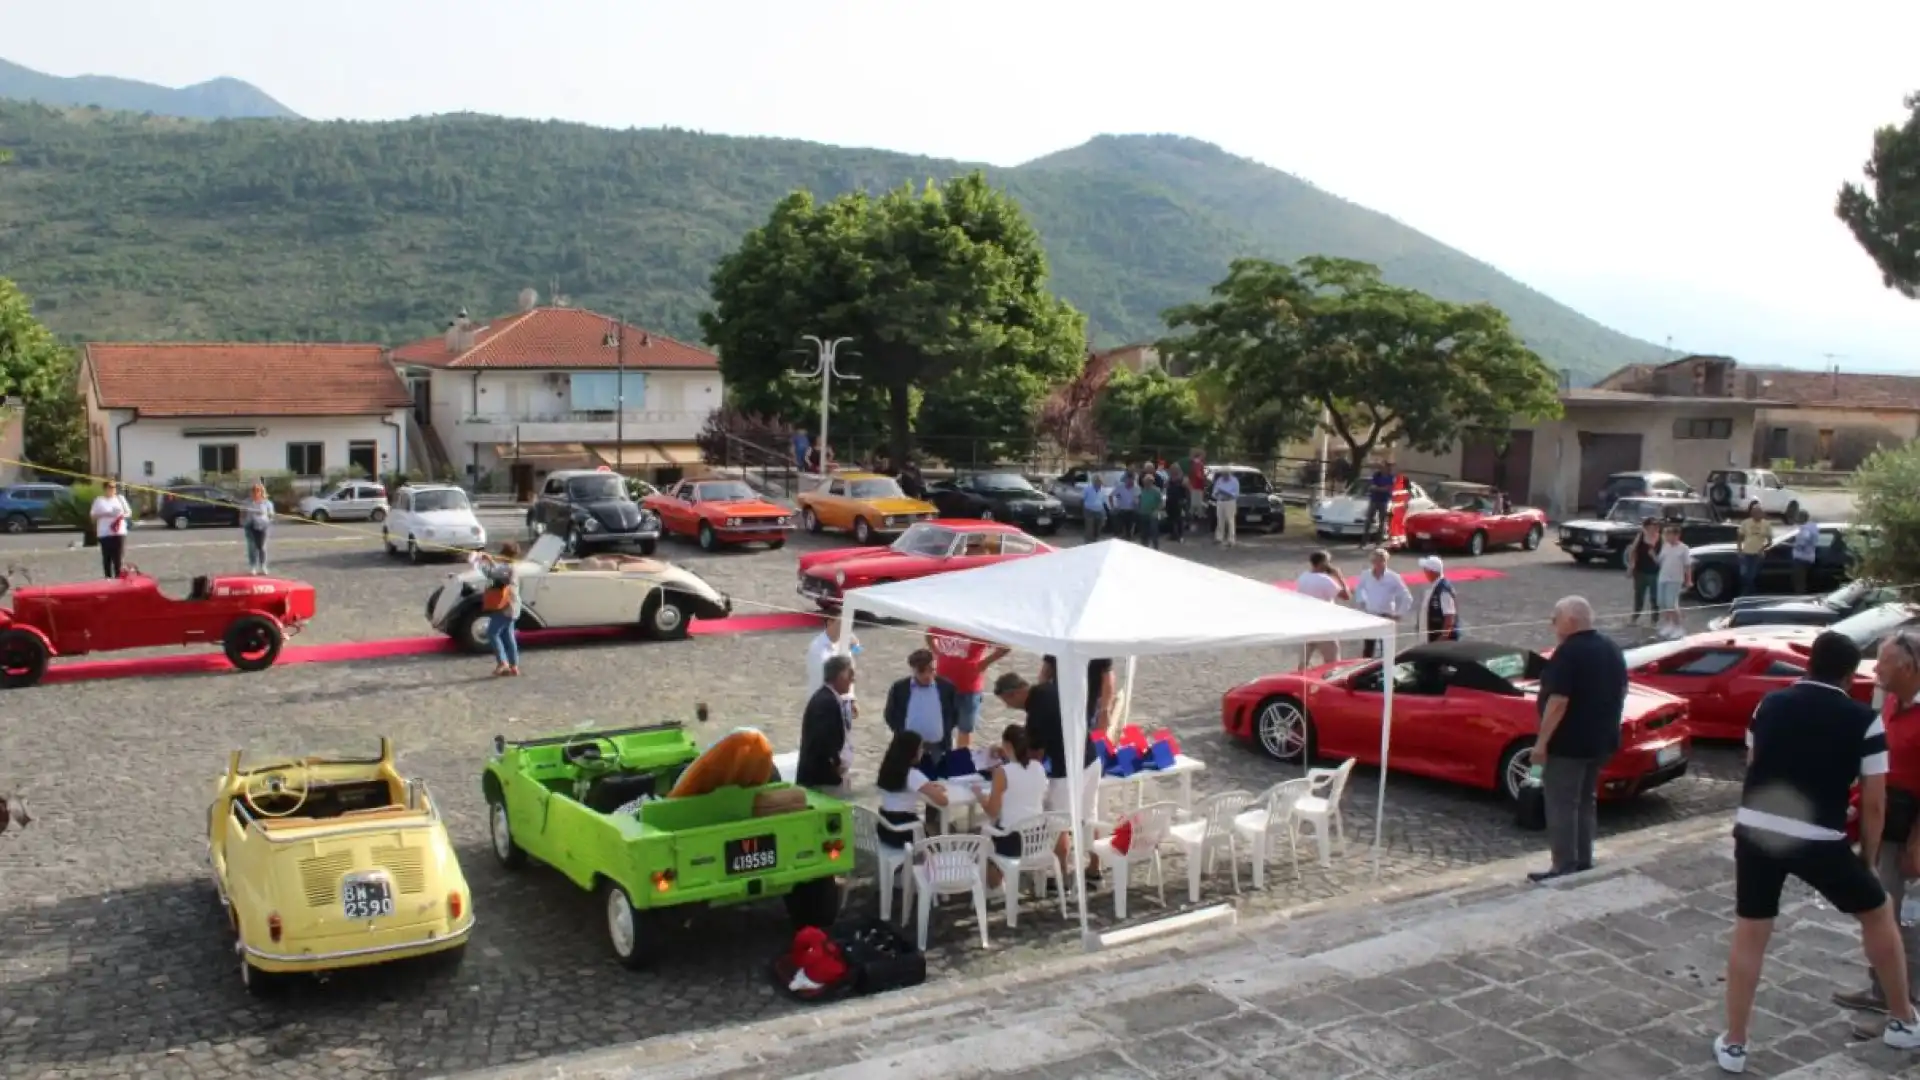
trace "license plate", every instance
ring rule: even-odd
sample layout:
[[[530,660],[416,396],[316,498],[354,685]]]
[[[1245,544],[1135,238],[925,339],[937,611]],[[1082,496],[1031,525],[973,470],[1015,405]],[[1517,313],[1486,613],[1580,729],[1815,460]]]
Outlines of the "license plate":
[[[1036,518],[1036,526],[1047,526],[1052,523],[1052,519],[1048,516],[1040,516]]]
[[[342,907],[344,916],[349,919],[359,920],[371,919],[394,914],[394,905],[390,883],[382,879],[364,879],[344,882],[342,889]]]
[[[1261,511],[1254,511],[1247,514],[1248,519],[1254,521],[1264,520],[1266,516],[1265,512]]]
[[[1581,544],[1569,544],[1566,549],[1569,553],[1578,554],[1583,553],[1585,549]]]
[[[1662,748],[1656,752],[1656,761],[1659,766],[1665,766],[1673,764],[1679,761],[1682,755],[1682,748],[1676,745]]]
[[[724,851],[726,873],[730,875],[757,872],[772,869],[778,864],[776,837],[772,834],[755,837],[726,841]]]
[[[1424,540],[1428,540],[1432,539],[1432,534],[1428,532],[1421,532],[1416,534],[1418,539]]]

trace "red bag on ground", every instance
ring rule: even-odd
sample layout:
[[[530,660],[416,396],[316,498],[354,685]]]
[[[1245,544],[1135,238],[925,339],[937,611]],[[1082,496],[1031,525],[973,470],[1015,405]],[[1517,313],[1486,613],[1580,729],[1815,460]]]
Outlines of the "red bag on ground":
[[[1121,823],[1112,835],[1111,843],[1116,853],[1126,855],[1130,847],[1132,831],[1132,825],[1130,820]]]

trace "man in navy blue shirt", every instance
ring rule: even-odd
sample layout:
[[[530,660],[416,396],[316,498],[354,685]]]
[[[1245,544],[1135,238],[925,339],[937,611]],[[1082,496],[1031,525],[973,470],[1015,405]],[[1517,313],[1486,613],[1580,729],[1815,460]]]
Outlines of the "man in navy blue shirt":
[[[1386,537],[1390,527],[1391,505],[1396,485],[1396,478],[1391,468],[1384,463],[1377,463],[1369,482],[1369,504],[1366,522],[1361,539],[1361,547],[1367,546],[1376,535],[1383,541]]]
[[[1541,716],[1539,732],[1531,754],[1531,764],[1542,768],[1543,797],[1553,862],[1549,870],[1528,875],[1536,882],[1592,869],[1597,828],[1597,793],[1602,766],[1620,749],[1620,731],[1628,684],[1627,668],[1620,647],[1593,627],[1594,613],[1588,600],[1573,595],[1556,603],[1552,621],[1559,643],[1541,679],[1537,695]]]

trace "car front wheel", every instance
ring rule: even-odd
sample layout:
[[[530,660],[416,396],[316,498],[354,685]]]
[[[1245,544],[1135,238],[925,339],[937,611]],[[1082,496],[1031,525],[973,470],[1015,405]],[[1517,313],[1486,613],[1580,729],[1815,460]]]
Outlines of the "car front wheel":
[[[376,508],[370,513],[370,522],[379,523],[385,520],[387,516],[387,510]]]
[[[1484,553],[1487,545],[1488,538],[1485,530],[1476,530],[1469,538],[1467,549],[1469,555],[1477,557]]]
[[[709,522],[702,522],[699,527],[698,534],[698,543],[701,548],[709,552],[715,551],[719,548],[718,535]]]
[[[310,516],[311,520],[317,523],[326,523],[329,519],[329,512],[323,508],[316,508]]]
[[[1311,749],[1312,726],[1302,703],[1293,697],[1284,695],[1265,699],[1256,709],[1254,725],[1255,738],[1262,752],[1275,760],[1306,763]]]
[[[469,604],[468,608],[450,620],[447,630],[449,636],[462,651],[477,655],[488,653],[493,647],[490,638],[490,617],[475,605]]]
[[[34,686],[43,677],[50,661],[50,650],[40,636],[23,629],[14,628],[0,631],[0,687],[12,689]]]
[[[1527,551],[1537,550],[1542,544],[1544,536],[1544,530],[1540,525],[1535,525],[1530,528],[1522,542],[1523,549]]]
[[[818,534],[823,531],[822,523],[814,510],[810,507],[804,509],[802,513],[802,522],[804,527],[809,533]]]
[[[641,632],[652,640],[676,640],[687,637],[689,630],[689,620],[686,608],[680,597],[670,592],[658,591],[646,602],[640,620]]]
[[[6,533],[19,535],[33,530],[33,522],[26,514],[15,513],[7,516],[4,523]]]
[[[864,516],[855,519],[853,533],[856,543],[864,545],[872,542],[873,532],[872,528]]]
[[[1701,569],[1694,574],[1695,592],[1702,601],[1711,604],[1723,601],[1731,593],[1731,582],[1725,571],[1718,567],[1709,566]]]
[[[183,512],[174,516],[170,521],[170,525],[173,529],[183,531],[189,528],[190,524],[190,519],[188,515]]]

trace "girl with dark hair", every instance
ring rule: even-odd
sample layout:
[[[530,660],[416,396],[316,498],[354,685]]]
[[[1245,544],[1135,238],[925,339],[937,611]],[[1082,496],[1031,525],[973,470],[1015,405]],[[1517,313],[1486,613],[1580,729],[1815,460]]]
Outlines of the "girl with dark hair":
[[[1031,746],[1025,726],[1013,723],[1004,730],[999,750],[1002,763],[993,770],[990,791],[981,799],[981,805],[998,831],[1006,832],[1045,812],[1049,783],[1038,749]],[[1022,856],[1021,837],[1016,833],[993,836],[994,851],[1002,857],[1016,859]],[[990,887],[998,887],[1001,881],[998,868],[990,864],[988,870]]]
[[[923,738],[911,730],[904,729],[895,733],[884,754],[878,770],[876,786],[882,792],[877,813],[881,820],[878,832],[879,842],[892,848],[904,848],[912,839],[912,827],[924,820],[925,810],[922,800],[936,807],[945,807],[948,801],[942,784],[930,780],[917,766],[924,749]]]

